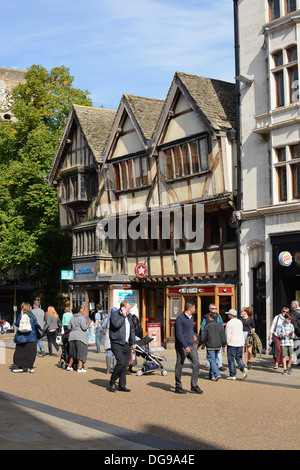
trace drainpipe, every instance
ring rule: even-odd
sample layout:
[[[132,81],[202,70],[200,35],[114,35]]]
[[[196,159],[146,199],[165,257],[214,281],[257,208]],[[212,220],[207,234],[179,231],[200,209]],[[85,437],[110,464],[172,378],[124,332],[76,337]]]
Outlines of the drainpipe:
[[[236,210],[237,212],[242,210],[242,202],[241,179],[241,146],[240,123],[240,86],[237,78],[235,84],[236,106],[236,138],[237,142],[236,149],[236,160],[237,167],[236,171],[237,175],[236,182]],[[241,243],[240,242],[240,234],[241,220],[237,220],[236,235],[236,247],[237,269],[237,283],[236,308],[239,314],[241,310],[241,273],[240,250]],[[235,59],[235,77],[239,76],[240,72],[239,43],[239,33],[238,10],[238,0],[233,0],[234,4],[234,37]]]

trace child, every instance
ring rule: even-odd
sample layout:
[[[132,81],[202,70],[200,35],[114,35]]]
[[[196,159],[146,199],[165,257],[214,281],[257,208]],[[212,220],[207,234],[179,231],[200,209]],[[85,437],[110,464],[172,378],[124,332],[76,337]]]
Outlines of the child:
[[[278,331],[280,340],[280,344],[283,358],[283,365],[284,369],[283,373],[284,375],[293,373],[291,367],[294,349],[293,347],[293,343],[294,327],[291,322],[292,318],[291,314],[287,313],[285,316],[285,319],[281,326],[278,327]],[[288,367],[287,364],[287,358],[289,358],[288,363]]]

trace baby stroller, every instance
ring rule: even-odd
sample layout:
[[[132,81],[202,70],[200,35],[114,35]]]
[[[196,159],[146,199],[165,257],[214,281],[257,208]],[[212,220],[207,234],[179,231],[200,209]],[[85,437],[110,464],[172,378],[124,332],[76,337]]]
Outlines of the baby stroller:
[[[166,358],[152,353],[147,345],[155,338],[150,338],[149,336],[145,336],[142,340],[137,341],[136,347],[135,349],[136,355],[141,357],[145,360],[142,366],[142,368],[137,370],[136,375],[141,376],[144,374],[152,374],[155,370],[159,369],[164,377],[169,373],[163,366],[161,362],[166,360]]]
[[[58,367],[65,369],[67,368],[69,361],[69,336],[70,332],[66,331],[61,335],[61,339],[59,343],[61,348],[61,352],[60,359],[58,363]]]

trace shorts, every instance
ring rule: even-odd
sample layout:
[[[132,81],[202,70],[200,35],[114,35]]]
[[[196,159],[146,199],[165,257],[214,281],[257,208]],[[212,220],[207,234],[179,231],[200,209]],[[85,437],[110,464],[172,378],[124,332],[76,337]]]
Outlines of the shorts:
[[[281,350],[282,356],[289,356],[293,355],[294,351],[294,347],[292,346],[281,346]]]
[[[248,335],[248,331],[243,331],[244,338],[244,342],[246,345]]]

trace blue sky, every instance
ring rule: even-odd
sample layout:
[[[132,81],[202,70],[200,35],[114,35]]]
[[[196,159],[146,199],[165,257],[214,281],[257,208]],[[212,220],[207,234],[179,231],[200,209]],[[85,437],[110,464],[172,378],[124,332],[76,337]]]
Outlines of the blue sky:
[[[25,69],[34,64],[41,64],[49,70],[53,67],[63,65],[69,68],[71,74],[75,79],[73,85],[78,88],[90,91],[94,106],[103,106],[109,109],[117,109],[123,93],[161,99],[165,99],[173,77],[176,71],[184,72],[234,82],[233,0],[53,0],[1,0],[0,5],[1,30],[0,65]]]

